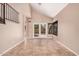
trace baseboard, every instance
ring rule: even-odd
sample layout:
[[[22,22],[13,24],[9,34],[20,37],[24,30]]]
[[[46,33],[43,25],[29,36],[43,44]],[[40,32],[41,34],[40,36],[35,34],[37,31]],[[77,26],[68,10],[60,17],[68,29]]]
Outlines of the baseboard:
[[[7,52],[14,48],[23,42],[25,40],[20,41],[19,43],[17,43],[13,46],[9,48],[0,54],[0,56],[1,56]]]
[[[78,54],[68,47],[59,41],[56,41],[56,42],[67,49],[73,53],[77,56],[79,56]]]

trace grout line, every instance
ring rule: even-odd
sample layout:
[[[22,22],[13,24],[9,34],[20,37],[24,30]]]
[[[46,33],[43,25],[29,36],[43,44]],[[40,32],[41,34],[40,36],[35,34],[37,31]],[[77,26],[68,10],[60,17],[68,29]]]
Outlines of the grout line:
[[[23,42],[25,40],[20,41],[19,43],[17,43],[3,52],[0,54],[0,56],[1,56],[9,51],[17,46]]]
[[[77,56],[78,56],[78,54],[68,47],[59,41],[56,40],[56,42],[64,47],[73,53]]]

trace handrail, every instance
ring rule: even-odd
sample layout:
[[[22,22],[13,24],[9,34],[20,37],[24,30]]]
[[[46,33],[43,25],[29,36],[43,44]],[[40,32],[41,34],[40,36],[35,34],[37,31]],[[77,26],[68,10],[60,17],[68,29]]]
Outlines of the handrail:
[[[7,3],[0,3],[0,23],[1,23],[5,24],[5,20],[9,20],[14,22],[19,23],[19,18],[18,20],[19,16],[19,12],[16,11],[12,6]]]
[[[11,6],[7,3],[4,3],[7,5],[11,8],[17,13],[19,14],[19,12],[18,12]]]
[[[0,23],[5,24],[5,7],[4,3],[0,3]]]
[[[19,22],[18,18],[19,14],[12,6],[7,3],[5,3],[5,11],[6,15],[5,13],[5,19],[19,23]]]

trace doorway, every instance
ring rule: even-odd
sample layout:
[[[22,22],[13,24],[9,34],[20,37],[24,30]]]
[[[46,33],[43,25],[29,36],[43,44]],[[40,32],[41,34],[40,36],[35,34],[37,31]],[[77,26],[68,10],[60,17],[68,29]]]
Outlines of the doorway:
[[[33,38],[46,38],[47,36],[47,24],[45,23],[34,23],[33,26]]]

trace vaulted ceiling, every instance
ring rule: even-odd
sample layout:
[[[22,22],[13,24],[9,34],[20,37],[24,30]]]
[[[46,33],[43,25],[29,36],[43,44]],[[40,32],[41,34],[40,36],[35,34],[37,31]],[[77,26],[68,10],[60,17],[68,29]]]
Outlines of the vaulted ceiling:
[[[53,17],[52,18],[58,14],[64,7],[68,5],[68,3],[31,3],[32,8],[38,12],[49,17]]]

